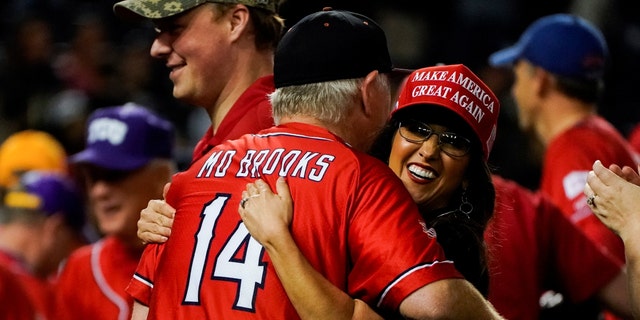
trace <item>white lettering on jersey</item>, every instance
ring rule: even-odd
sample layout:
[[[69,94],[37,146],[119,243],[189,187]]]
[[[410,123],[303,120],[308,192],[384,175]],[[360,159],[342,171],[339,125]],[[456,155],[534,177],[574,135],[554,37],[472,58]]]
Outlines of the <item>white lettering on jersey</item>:
[[[263,175],[271,175],[277,172],[279,176],[297,177],[317,182],[321,181],[324,177],[331,164],[335,159],[334,155],[308,151],[303,153],[301,150],[291,150],[287,151],[281,148],[275,149],[247,150],[239,161],[239,167],[234,176],[239,178],[246,177],[257,178]],[[214,177],[219,178],[223,177],[228,174],[228,170],[231,165],[233,157],[237,154],[237,150],[225,150],[213,152],[203,164],[195,178],[210,178],[215,170]]]
[[[588,171],[572,171],[563,178],[563,186],[565,194],[568,199],[572,199],[579,195],[583,193],[585,183],[587,179]]]
[[[196,176],[198,178],[206,177],[206,178],[210,177],[213,169],[215,166],[216,170],[215,177],[223,177],[231,164],[231,160],[236,153],[236,150],[227,150],[225,151],[219,151],[212,153],[209,157],[205,162]],[[219,162],[221,155],[223,155],[221,161]]]

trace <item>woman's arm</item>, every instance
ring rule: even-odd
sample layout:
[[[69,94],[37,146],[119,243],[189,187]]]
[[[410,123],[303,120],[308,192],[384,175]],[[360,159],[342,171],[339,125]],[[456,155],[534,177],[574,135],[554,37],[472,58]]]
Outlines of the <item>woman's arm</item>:
[[[258,180],[252,184],[248,184],[246,189],[243,193],[244,200],[239,208],[239,213],[251,235],[265,247],[269,255],[280,280],[290,300],[302,319],[383,319],[363,301],[351,298],[348,294],[340,290],[315,270],[298,248],[289,230],[293,214],[293,205],[288,186],[283,178],[279,178],[276,185],[277,194],[274,194],[264,181]]]

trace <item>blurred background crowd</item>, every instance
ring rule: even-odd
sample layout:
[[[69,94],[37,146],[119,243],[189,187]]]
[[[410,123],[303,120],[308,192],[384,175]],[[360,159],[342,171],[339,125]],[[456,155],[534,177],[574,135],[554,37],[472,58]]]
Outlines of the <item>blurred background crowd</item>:
[[[84,148],[85,117],[97,108],[122,104],[131,101],[147,106],[171,120],[178,130],[177,161],[182,168],[188,164],[193,147],[209,125],[208,118],[202,109],[182,104],[171,96],[172,87],[163,64],[148,56],[154,30],[148,25],[127,23],[117,19],[111,10],[115,0],[5,0],[0,3],[0,135],[0,142],[13,132],[28,129],[37,129],[49,132],[61,142],[70,155]],[[518,129],[515,111],[510,95],[511,71],[490,68],[486,63],[489,54],[516,41],[523,30],[534,20],[549,13],[570,12],[586,18],[601,28],[609,45],[611,57],[606,77],[606,94],[598,112],[615,125],[624,135],[628,135],[640,119],[636,90],[640,83],[640,12],[633,0],[584,0],[578,1],[484,0],[422,1],[344,0],[340,1],[288,0],[281,5],[280,13],[289,27],[306,14],[320,10],[324,6],[360,12],[379,22],[387,34],[393,60],[398,67],[416,68],[441,63],[464,63],[481,76],[499,97],[503,105],[496,144],[490,162],[500,174],[536,189],[539,176],[536,146],[532,146]]]

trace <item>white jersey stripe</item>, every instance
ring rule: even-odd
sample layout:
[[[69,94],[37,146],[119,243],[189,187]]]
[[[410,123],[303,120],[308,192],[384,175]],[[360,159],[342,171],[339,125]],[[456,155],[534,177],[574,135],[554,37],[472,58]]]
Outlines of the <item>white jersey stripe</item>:
[[[446,260],[444,261],[434,261],[436,262],[420,265],[419,265],[407,271],[401,275],[394,281],[387,286],[383,292],[377,304],[377,307],[380,307],[387,294],[391,289],[393,287],[399,282],[403,279],[408,276],[412,273],[419,270],[426,268],[428,268],[436,264],[441,263],[446,263],[451,264],[454,262],[450,260]]]
[[[98,286],[108,299],[116,305],[119,310],[118,320],[127,320],[127,316],[129,313],[129,308],[128,303],[113,290],[108,284],[101,269],[100,264],[100,254],[104,244],[103,240],[99,241],[93,246],[91,256],[91,267],[94,278]]]

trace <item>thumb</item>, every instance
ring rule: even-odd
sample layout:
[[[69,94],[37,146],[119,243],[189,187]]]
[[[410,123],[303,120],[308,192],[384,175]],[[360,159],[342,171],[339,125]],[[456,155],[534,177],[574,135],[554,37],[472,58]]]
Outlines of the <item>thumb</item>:
[[[276,182],[276,190],[278,194],[281,198],[291,198],[290,191],[290,190],[287,183],[283,177],[279,177]]]
[[[170,182],[168,183],[166,183],[163,189],[163,199],[166,199],[166,194],[167,194],[171,184]]]

